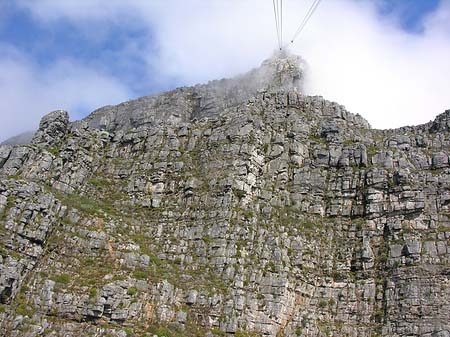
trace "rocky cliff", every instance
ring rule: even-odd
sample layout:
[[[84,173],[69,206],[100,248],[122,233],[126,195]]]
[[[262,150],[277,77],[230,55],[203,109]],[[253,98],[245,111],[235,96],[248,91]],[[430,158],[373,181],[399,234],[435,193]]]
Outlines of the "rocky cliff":
[[[302,94],[303,62],[297,57],[281,55],[264,62],[262,67],[239,77],[177,90],[99,109],[84,120],[70,123],[66,111],[55,111],[44,117],[30,145],[0,146],[0,335],[5,336],[315,336],[409,336],[450,337],[450,109],[428,124],[394,130],[373,130],[363,118],[348,112],[338,104]]]

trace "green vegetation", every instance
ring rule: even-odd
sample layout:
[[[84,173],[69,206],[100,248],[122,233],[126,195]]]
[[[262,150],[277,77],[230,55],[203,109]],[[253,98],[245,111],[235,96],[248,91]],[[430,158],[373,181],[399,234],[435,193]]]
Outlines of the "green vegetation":
[[[205,244],[210,245],[212,241],[212,239],[208,236],[206,235],[202,237],[202,241],[203,240]]]
[[[321,299],[318,303],[318,305],[320,308],[324,308],[326,307],[328,303],[325,299]]]
[[[91,186],[95,186],[97,190],[101,186],[102,188],[99,194],[96,190],[88,196],[85,196],[78,193],[62,193],[56,190],[51,192],[64,204],[69,207],[77,209],[87,215],[92,215],[98,217],[104,218],[105,215],[118,217],[127,214],[132,214],[139,213],[137,208],[134,207],[124,210],[117,207],[114,202],[126,198],[126,195],[118,191],[116,186],[103,179],[91,179],[90,184]]]
[[[277,269],[277,267],[273,261],[269,261],[266,266],[268,267],[266,268],[270,271],[275,272]]]
[[[356,228],[356,231],[361,231],[363,228],[363,224],[364,226],[365,220],[363,218],[359,218],[357,219],[356,219],[352,221]]]
[[[148,270],[135,270],[133,273],[133,277],[136,279],[140,280],[144,280],[148,278],[150,273]]]
[[[108,180],[100,178],[93,178],[89,180],[88,183],[89,184],[95,187],[100,188],[109,187],[111,184]]]
[[[149,333],[143,336],[153,337],[155,335],[159,337],[187,337],[185,336],[200,337],[205,336],[206,332],[204,330],[193,325],[188,322],[186,325],[186,330],[184,331],[178,324],[170,323],[166,326],[160,326],[160,325],[152,327],[148,329]],[[214,332],[212,332],[217,335],[223,336]]]
[[[353,145],[359,143],[356,140],[352,139],[346,139],[343,143],[343,145],[348,146]]]
[[[245,191],[239,189],[233,188],[233,194],[239,198],[240,199],[244,198],[247,195]]]
[[[19,315],[31,317],[35,313],[35,309],[29,304],[22,289],[21,288],[21,292],[17,295],[15,301],[16,306],[14,312]]]
[[[224,336],[226,335],[225,332],[224,332],[217,328],[213,328],[212,327],[211,332],[214,336]]]
[[[367,152],[368,156],[373,156],[377,153],[378,149],[378,147],[374,145],[369,145],[367,148]]]
[[[51,147],[47,149],[47,151],[56,157],[59,156],[60,152],[60,148],[58,147]]]
[[[75,286],[87,286],[91,288],[100,288],[103,284],[103,279],[105,275],[111,274],[114,270],[114,263],[111,259],[110,256],[105,253],[103,256],[99,256],[95,259],[91,257],[84,258],[80,257],[80,267],[72,283]]]
[[[309,139],[313,142],[320,144],[327,144],[326,139],[325,139],[319,134],[317,130],[310,134]]]
[[[159,337],[164,337],[162,336],[169,337],[174,336],[172,331],[170,331],[170,329],[164,327],[160,327],[158,328],[157,328],[152,331],[151,332]]]
[[[373,316],[375,321],[379,323],[382,322],[382,321],[384,317],[384,313],[383,309],[379,308],[375,310]]]
[[[235,337],[257,337],[260,335],[253,332],[242,330],[237,330],[235,333]]]
[[[15,313],[19,315],[31,317],[34,314],[35,310],[30,306],[26,303],[22,303],[18,305],[15,310]]]
[[[135,296],[138,292],[138,289],[134,286],[130,287],[127,291],[127,294],[131,296]]]
[[[68,284],[71,280],[71,277],[67,274],[59,274],[61,275],[57,275],[52,278],[56,283],[64,284]]]
[[[20,170],[15,174],[11,175],[10,174],[7,178],[10,180],[19,180],[21,178],[21,174],[22,174]]]
[[[91,288],[89,292],[89,298],[92,299],[97,297],[97,288]]]
[[[124,328],[124,330],[125,332],[127,337],[131,337],[135,335],[133,329],[128,327]]]
[[[6,205],[2,212],[0,214],[0,222],[5,221],[7,217],[8,213],[9,210],[14,206],[15,202],[10,196],[9,198],[8,196]]]
[[[316,228],[316,224],[308,219],[303,219],[299,224],[301,225],[299,226],[305,230],[314,230]]]

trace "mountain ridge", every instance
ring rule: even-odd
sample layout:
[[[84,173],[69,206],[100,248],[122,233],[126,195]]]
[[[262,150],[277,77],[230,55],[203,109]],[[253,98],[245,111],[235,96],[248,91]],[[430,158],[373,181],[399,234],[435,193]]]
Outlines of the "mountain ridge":
[[[349,336],[356,337],[397,336],[450,337],[450,177],[450,110],[424,125],[393,130],[372,130],[367,121],[336,103],[301,94],[301,68],[277,71],[277,57],[265,65],[271,70],[238,92],[239,80],[219,81],[194,88],[183,88],[161,95],[98,110],[84,120],[71,123],[66,111],[55,111],[45,116],[30,145],[0,147],[0,334],[7,336],[181,336]]]

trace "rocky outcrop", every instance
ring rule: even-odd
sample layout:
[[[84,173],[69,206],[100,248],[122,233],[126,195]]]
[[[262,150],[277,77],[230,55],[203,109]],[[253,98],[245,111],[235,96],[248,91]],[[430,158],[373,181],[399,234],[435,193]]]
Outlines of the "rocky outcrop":
[[[344,107],[321,98],[304,96],[301,92],[302,69],[289,57],[268,60],[261,68],[239,78],[186,88],[101,109],[82,121],[69,123],[65,112],[55,112],[44,118],[31,146],[0,147],[0,303],[0,334],[7,336],[306,336],[450,336],[450,185],[448,111],[426,125],[395,130],[373,130],[362,117],[349,113]]]
[[[65,135],[68,129],[69,119],[68,113],[62,110],[58,110],[50,113],[43,117],[40,123],[39,129],[34,136],[32,140],[32,144],[36,144],[49,147],[56,145],[60,142]]]

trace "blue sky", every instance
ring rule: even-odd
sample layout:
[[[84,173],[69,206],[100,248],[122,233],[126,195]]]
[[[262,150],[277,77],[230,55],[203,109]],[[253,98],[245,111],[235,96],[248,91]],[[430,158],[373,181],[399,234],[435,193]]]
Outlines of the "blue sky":
[[[3,121],[0,131],[0,140],[37,126],[40,116],[51,110],[63,108],[68,110],[72,119],[80,119],[97,107],[177,87],[233,75],[256,66],[272,53],[275,43],[270,0],[262,5],[261,0],[219,0],[206,2],[201,0],[133,0],[125,2],[118,0],[0,0],[0,90],[0,115]],[[439,95],[436,111],[416,112],[416,118],[409,122],[406,117],[409,105],[398,103],[396,99],[411,100],[408,93],[399,93],[404,81],[408,82],[408,69],[421,67],[419,58],[410,60],[411,53],[418,54],[431,48],[432,52],[423,56],[423,62],[432,62],[437,68],[442,60],[437,54],[447,53],[442,49],[450,34],[446,21],[450,6],[448,0],[325,0],[297,45],[292,47],[293,51],[304,56],[310,64],[313,79],[310,91],[347,105],[352,112],[361,114],[378,127],[388,127],[411,123],[425,122],[440,112],[449,101]],[[381,104],[373,111],[363,111],[372,97],[346,86],[336,80],[343,75],[336,69],[345,67],[349,83],[360,81],[358,67],[374,68],[381,67],[384,78],[376,78],[377,74],[368,73],[366,91],[375,91],[371,83],[386,83],[386,78],[398,73],[393,81],[395,95],[385,94],[385,107]],[[306,8],[307,1],[285,0],[286,31],[294,31]],[[389,125],[376,121],[380,112],[394,107],[400,117]],[[425,73],[421,76],[432,84],[438,75]],[[337,57],[331,61],[324,57],[330,50]],[[353,96],[363,96],[364,102],[358,102]],[[344,54],[343,49],[359,51]],[[411,64],[403,69],[407,58]],[[352,57],[357,57],[356,65]]]
[[[424,30],[423,23],[423,19],[431,12],[437,9],[439,4],[439,0],[387,0],[380,3],[379,8],[378,8],[380,15],[399,15],[401,24],[401,26],[405,31],[413,33],[420,33]]]
[[[142,86],[141,76],[145,67],[145,61],[136,56],[123,53],[123,49],[131,40],[133,44],[152,46],[151,29],[138,19],[131,24],[122,25],[117,22],[111,22],[103,20],[90,20],[88,24],[96,31],[94,36],[79,25],[62,17],[50,23],[44,23],[33,15],[32,11],[25,7],[17,6],[11,1],[7,6],[0,28],[0,41],[10,44],[25,54],[41,67],[48,67],[59,60],[69,58],[102,69],[102,71],[122,80],[136,95],[143,95],[166,88],[147,82]]]

